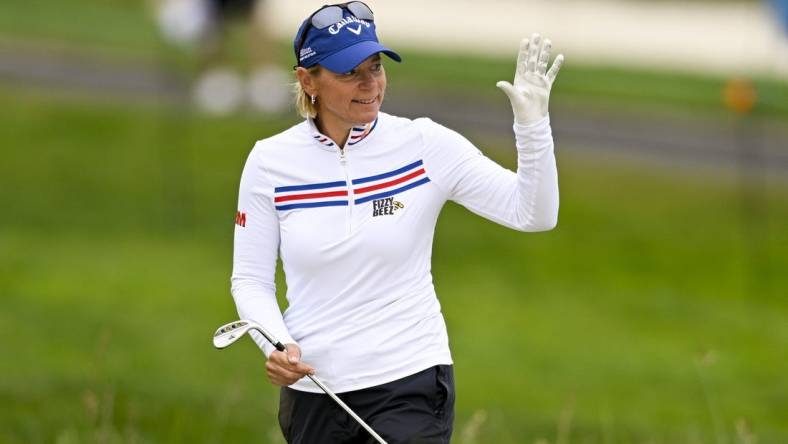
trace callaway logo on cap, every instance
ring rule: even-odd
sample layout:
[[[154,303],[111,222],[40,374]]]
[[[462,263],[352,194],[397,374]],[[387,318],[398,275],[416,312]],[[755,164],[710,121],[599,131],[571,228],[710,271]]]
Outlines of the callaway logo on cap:
[[[325,6],[314,13],[301,24],[294,41],[294,48],[298,65],[306,68],[319,64],[336,73],[347,73],[373,54],[382,52],[397,62],[401,61],[400,55],[380,44],[376,34],[373,14],[367,5],[359,1],[342,4]]]

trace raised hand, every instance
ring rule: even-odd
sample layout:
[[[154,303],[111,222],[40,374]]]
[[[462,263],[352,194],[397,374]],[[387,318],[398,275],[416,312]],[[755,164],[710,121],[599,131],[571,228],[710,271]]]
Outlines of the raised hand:
[[[558,54],[548,72],[547,67],[549,61],[551,46],[551,41],[535,33],[529,38],[523,39],[521,43],[513,85],[505,81],[500,81],[496,84],[510,99],[516,123],[521,124],[529,124],[534,123],[547,116],[550,90],[564,59],[564,55]]]

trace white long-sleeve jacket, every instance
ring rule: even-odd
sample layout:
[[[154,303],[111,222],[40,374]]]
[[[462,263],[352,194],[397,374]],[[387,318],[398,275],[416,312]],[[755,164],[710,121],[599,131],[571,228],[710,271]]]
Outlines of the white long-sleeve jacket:
[[[452,364],[446,328],[431,277],[431,252],[434,230],[440,210],[447,200],[454,200],[475,213],[506,226],[523,231],[547,231],[556,225],[558,209],[558,182],[549,117],[531,126],[514,125],[518,155],[517,174],[491,161],[461,135],[428,119],[411,120],[380,113],[376,121],[362,128],[354,128],[342,150],[329,138],[319,133],[310,119],[276,135],[257,142],[248,158],[242,175],[235,233],[232,292],[240,317],[258,321],[283,343],[297,343],[301,348],[303,361],[313,366],[328,386],[337,392],[357,390],[396,380],[437,364]],[[288,307],[282,316],[276,301],[274,277],[277,257],[281,258],[286,278]],[[303,391],[320,392],[312,382],[304,378],[290,387]],[[274,349],[259,335],[255,339],[268,357]]]

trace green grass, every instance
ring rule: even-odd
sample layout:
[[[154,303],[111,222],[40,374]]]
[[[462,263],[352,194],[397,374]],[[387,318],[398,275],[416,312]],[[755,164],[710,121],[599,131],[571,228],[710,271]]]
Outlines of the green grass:
[[[784,296],[788,283],[788,187],[783,183],[743,184],[727,174],[697,174],[562,153],[559,160],[562,199],[559,227],[550,233],[525,235],[494,225],[451,203],[443,212],[435,237],[434,277],[450,331],[458,384],[457,443],[474,413],[483,417],[477,443],[531,443],[542,437],[554,442],[561,412],[571,411],[570,443],[736,443],[735,423],[745,419],[761,443],[787,442],[788,432],[783,412],[788,401],[788,318]],[[220,353],[208,341],[214,328],[236,316],[229,288],[232,222],[240,170],[253,141],[286,127],[288,122],[265,122],[245,117],[211,120],[181,112],[59,98],[28,92],[0,90],[0,140],[4,153],[0,168],[0,291],[0,336],[4,338],[0,375],[0,442],[277,442],[276,390],[266,382],[262,357],[250,342]],[[512,153],[496,156],[511,166]]]
[[[156,52],[160,43],[158,30],[146,2],[139,0],[130,1],[122,0],[77,0],[70,2],[68,6],[54,0],[8,0],[0,3],[0,37],[49,42],[58,46],[70,45],[114,52],[124,55],[143,55],[147,53]]]

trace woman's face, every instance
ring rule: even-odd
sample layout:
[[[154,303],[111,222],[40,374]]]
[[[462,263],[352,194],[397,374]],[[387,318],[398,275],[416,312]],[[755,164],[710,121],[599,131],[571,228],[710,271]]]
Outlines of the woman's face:
[[[318,119],[324,124],[339,124],[346,127],[361,125],[371,122],[376,119],[383,100],[386,86],[386,75],[379,54],[375,54],[357,66],[350,73],[338,74],[324,68],[319,76],[313,77],[317,100]]]

